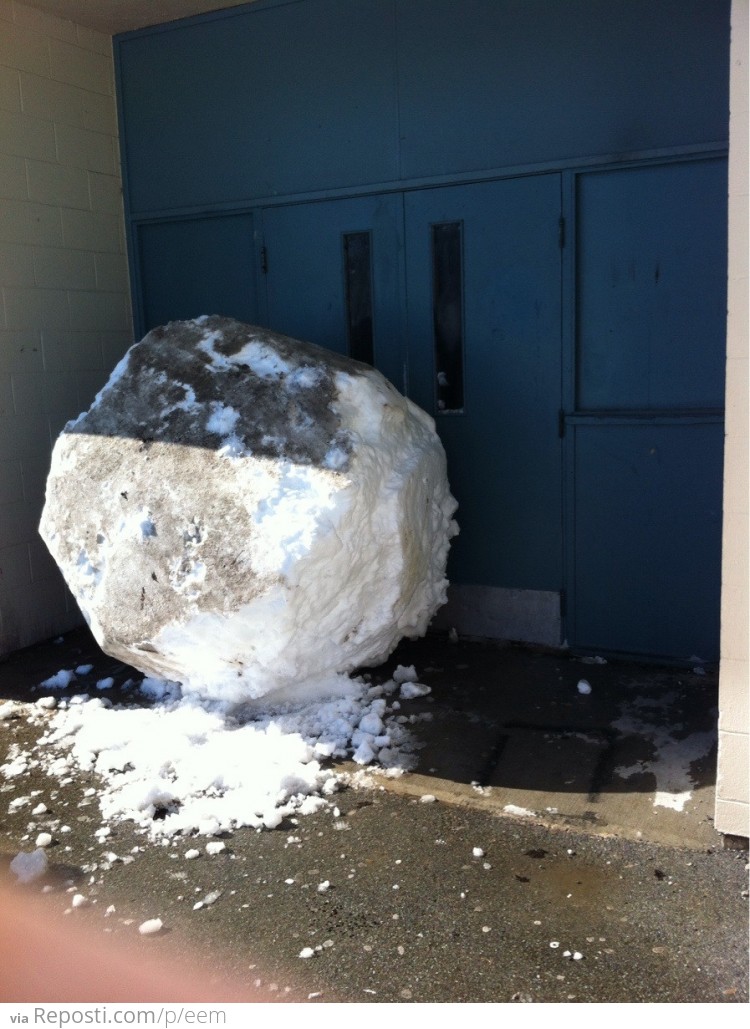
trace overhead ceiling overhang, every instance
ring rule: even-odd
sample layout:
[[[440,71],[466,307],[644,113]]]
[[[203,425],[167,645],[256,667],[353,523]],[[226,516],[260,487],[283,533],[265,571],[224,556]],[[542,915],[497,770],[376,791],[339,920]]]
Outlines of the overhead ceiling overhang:
[[[249,0],[20,0],[28,6],[110,35],[216,10],[238,6]]]

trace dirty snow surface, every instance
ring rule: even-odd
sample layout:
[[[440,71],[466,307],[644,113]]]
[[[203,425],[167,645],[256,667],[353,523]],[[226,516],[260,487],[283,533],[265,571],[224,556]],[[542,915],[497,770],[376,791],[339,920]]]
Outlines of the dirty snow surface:
[[[39,686],[42,694],[34,705],[10,703],[4,717],[32,717],[40,726],[41,736],[31,752],[13,748],[0,771],[6,780],[17,780],[37,767],[63,783],[81,772],[94,772],[100,785],[96,792],[102,816],[101,841],[106,840],[108,825],[124,819],[134,822],[153,839],[181,834],[216,835],[239,827],[274,828],[292,814],[307,814],[332,804],[331,798],[341,786],[365,779],[364,768],[376,764],[392,776],[414,766],[415,743],[408,726],[430,715],[409,713],[409,699],[430,691],[418,682],[415,669],[399,666],[390,681],[374,685],[365,677],[331,676],[322,697],[319,681],[307,700],[297,689],[293,701],[251,702],[239,707],[183,695],[177,684],[147,678],[138,683],[128,680],[121,691],[128,701],[113,705],[98,682],[92,694],[65,695],[76,675],[62,670]],[[332,761],[349,758],[363,771],[336,771]]]

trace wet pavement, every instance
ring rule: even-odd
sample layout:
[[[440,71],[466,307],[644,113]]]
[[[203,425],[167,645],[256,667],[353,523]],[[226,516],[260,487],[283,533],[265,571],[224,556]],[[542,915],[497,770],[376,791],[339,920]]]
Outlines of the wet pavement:
[[[386,677],[398,663],[413,664],[432,692],[410,707],[422,745],[417,770],[397,778],[373,775],[370,784],[336,794],[336,809],[288,820],[274,832],[240,829],[222,838],[224,850],[209,856],[204,837],[154,846],[128,822],[115,825],[105,843],[94,835],[100,826],[93,775],[78,773],[65,785],[38,772],[35,781],[10,779],[0,787],[0,875],[10,896],[36,900],[66,925],[84,927],[103,955],[119,944],[148,966],[195,961],[217,996],[308,1002],[748,1002],[747,851],[730,849],[713,827],[717,680],[711,669],[691,671],[599,662],[527,649],[430,637],[403,645],[377,676]],[[126,677],[128,670],[100,653],[85,631],[11,657],[0,668],[0,700],[28,698],[30,688],[61,668],[91,660],[98,676]],[[15,794],[39,788],[53,816],[69,821],[72,831],[49,848],[50,872],[42,881],[21,888],[7,869],[10,861],[44,826],[44,818],[9,808]],[[4,980],[5,999],[55,1000],[59,988],[41,962],[28,963],[21,982]],[[17,719],[0,724],[0,764],[10,743],[29,744],[39,737],[39,726]],[[105,980],[92,968],[80,999],[107,1000]],[[153,937],[138,936],[138,924],[158,916],[164,929]],[[86,899],[80,908],[71,907],[76,892]],[[195,860],[184,859],[191,847],[201,852]],[[578,692],[584,678],[592,690]]]

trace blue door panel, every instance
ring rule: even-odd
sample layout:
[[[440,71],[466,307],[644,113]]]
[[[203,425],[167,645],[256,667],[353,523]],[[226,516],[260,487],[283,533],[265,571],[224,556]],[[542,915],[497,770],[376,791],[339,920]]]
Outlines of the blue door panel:
[[[721,0],[397,0],[400,134],[403,177],[448,174],[572,159],[718,141],[727,138],[729,3]]]
[[[369,232],[371,237],[371,281],[373,312],[374,365],[399,388],[403,390],[403,357],[401,351],[401,307],[402,285],[400,257],[403,249],[401,237],[402,205],[400,194],[387,195],[292,205],[266,209],[262,214],[262,229],[267,258],[265,281],[266,322],[273,330],[318,344],[340,353],[348,353],[347,318],[344,261],[344,236],[350,233]]]
[[[579,175],[576,202],[577,236],[577,409],[582,410],[722,409],[724,393],[724,346],[726,319],[726,160],[719,159],[665,164]]]
[[[560,250],[559,245],[560,185],[558,176],[550,175],[413,192],[405,196],[409,377],[409,395],[434,416],[447,453],[450,484],[459,503],[457,518],[462,531],[452,545],[449,573],[453,582],[523,589],[556,590],[561,589],[561,446],[557,429],[561,390]],[[436,368],[434,343],[432,225],[462,223],[464,407],[460,412],[441,413],[436,406]]]
[[[252,214],[144,224],[138,227],[138,274],[141,282],[142,332],[172,320],[193,318],[202,314],[221,314],[253,323],[258,321],[258,308],[255,281]]]
[[[718,658],[721,536],[722,424],[657,424],[626,424],[602,426],[579,425],[574,428],[575,446],[575,604],[570,628],[573,640],[591,651],[615,652],[669,659],[714,661]]]
[[[126,142],[125,159],[131,211],[141,213],[363,184],[397,177],[398,147],[393,0],[316,0],[233,11],[121,37],[118,42],[120,98]]]
[[[708,661],[718,657],[722,473],[726,297],[726,162],[721,159],[696,159],[587,172],[576,176],[574,369],[568,432],[570,642],[574,647],[686,661],[694,654]]]

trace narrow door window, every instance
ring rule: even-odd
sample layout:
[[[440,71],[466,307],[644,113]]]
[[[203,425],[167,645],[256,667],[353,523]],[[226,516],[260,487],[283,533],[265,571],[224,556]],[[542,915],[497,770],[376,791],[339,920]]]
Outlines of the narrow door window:
[[[435,360],[437,410],[441,412],[461,412],[464,406],[462,242],[462,222],[432,224],[433,294],[434,356]]]
[[[349,355],[356,360],[372,365],[374,364],[372,288],[371,263],[371,235],[369,231],[344,233],[343,241],[348,347]]]

